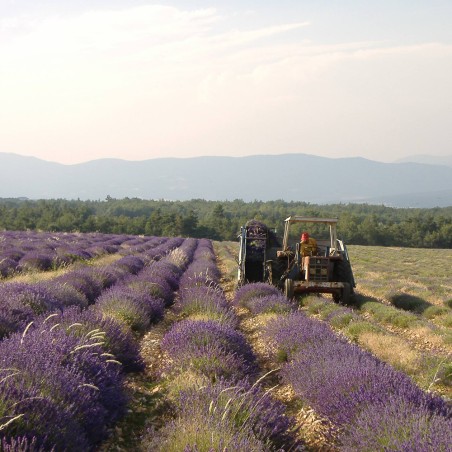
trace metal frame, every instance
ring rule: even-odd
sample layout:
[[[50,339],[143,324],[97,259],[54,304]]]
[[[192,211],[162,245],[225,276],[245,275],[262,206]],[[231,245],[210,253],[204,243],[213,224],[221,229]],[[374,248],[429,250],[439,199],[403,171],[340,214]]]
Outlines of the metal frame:
[[[323,218],[313,217],[295,216],[291,216],[285,219],[284,235],[283,242],[283,250],[287,250],[288,248],[289,233],[290,225],[294,223],[316,223],[325,224],[329,226],[330,232],[330,250],[337,250],[337,228],[338,218]]]

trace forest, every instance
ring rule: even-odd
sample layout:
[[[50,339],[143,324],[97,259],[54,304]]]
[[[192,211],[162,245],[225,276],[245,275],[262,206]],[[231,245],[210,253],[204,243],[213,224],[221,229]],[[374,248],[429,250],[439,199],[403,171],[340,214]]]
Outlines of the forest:
[[[205,238],[216,240],[236,240],[241,226],[251,219],[257,219],[276,229],[278,234],[282,234],[284,219],[291,215],[326,217],[339,217],[338,234],[347,244],[428,248],[452,248],[452,207],[425,209],[396,208],[382,205],[354,204],[336,204],[324,205],[301,202],[286,202],[282,200],[246,202],[240,199],[219,202],[196,199],[186,201],[146,200],[135,198],[116,199],[109,196],[104,200],[83,201],[58,199],[54,200],[0,199],[0,230],[37,230],[55,232],[100,232],[104,233]]]

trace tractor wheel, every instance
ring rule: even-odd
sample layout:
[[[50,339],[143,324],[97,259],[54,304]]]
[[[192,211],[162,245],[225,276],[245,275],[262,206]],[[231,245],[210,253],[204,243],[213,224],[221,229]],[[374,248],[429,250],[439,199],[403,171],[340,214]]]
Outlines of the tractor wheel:
[[[289,278],[288,277],[285,281],[285,287],[284,285],[285,290],[284,292],[286,297],[289,299],[292,299],[294,295],[294,283],[293,279]]]
[[[341,282],[349,284],[349,290],[350,294],[353,293],[352,280],[353,282],[352,270],[349,261],[345,260],[336,262],[333,275],[334,281]]]

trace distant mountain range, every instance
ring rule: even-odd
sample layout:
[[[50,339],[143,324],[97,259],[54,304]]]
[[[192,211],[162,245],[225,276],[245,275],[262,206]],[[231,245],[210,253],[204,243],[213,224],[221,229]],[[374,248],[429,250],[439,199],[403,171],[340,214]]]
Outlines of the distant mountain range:
[[[448,156],[440,156],[418,155],[409,156],[401,159],[396,160],[396,163],[412,162],[417,163],[427,164],[434,165],[443,165],[452,167],[452,155]]]
[[[432,156],[429,163],[409,162],[383,163],[361,158],[327,158],[304,154],[262,155],[243,157],[162,158],[140,161],[130,161],[114,159],[101,159],[80,164],[66,165],[8,153],[0,153],[0,198],[13,198],[47,199],[54,198],[92,200],[104,199],[108,196],[115,198],[134,197],[146,199],[185,200],[198,198],[217,201],[240,199],[245,201],[262,200],[306,201],[312,203],[359,203],[382,204],[398,207],[437,207],[452,206],[452,167],[443,162],[452,162],[452,156],[445,158],[440,165]]]

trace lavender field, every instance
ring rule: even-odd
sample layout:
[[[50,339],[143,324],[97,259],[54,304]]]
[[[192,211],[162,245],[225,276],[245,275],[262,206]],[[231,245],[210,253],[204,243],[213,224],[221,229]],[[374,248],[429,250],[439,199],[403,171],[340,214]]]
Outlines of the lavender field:
[[[275,451],[330,450],[353,451],[448,451],[452,442],[450,352],[450,298],[448,274],[436,271],[430,289],[439,284],[441,291],[424,298],[394,283],[381,296],[373,288],[363,249],[350,247],[355,270],[365,282],[354,307],[339,306],[327,298],[311,297],[301,300],[287,300],[279,290],[264,284],[251,284],[235,290],[236,244],[202,239],[96,234],[61,234],[6,232],[0,233],[0,451],[104,451],[115,450],[172,451]],[[420,274],[418,279],[426,286],[430,275]]]

